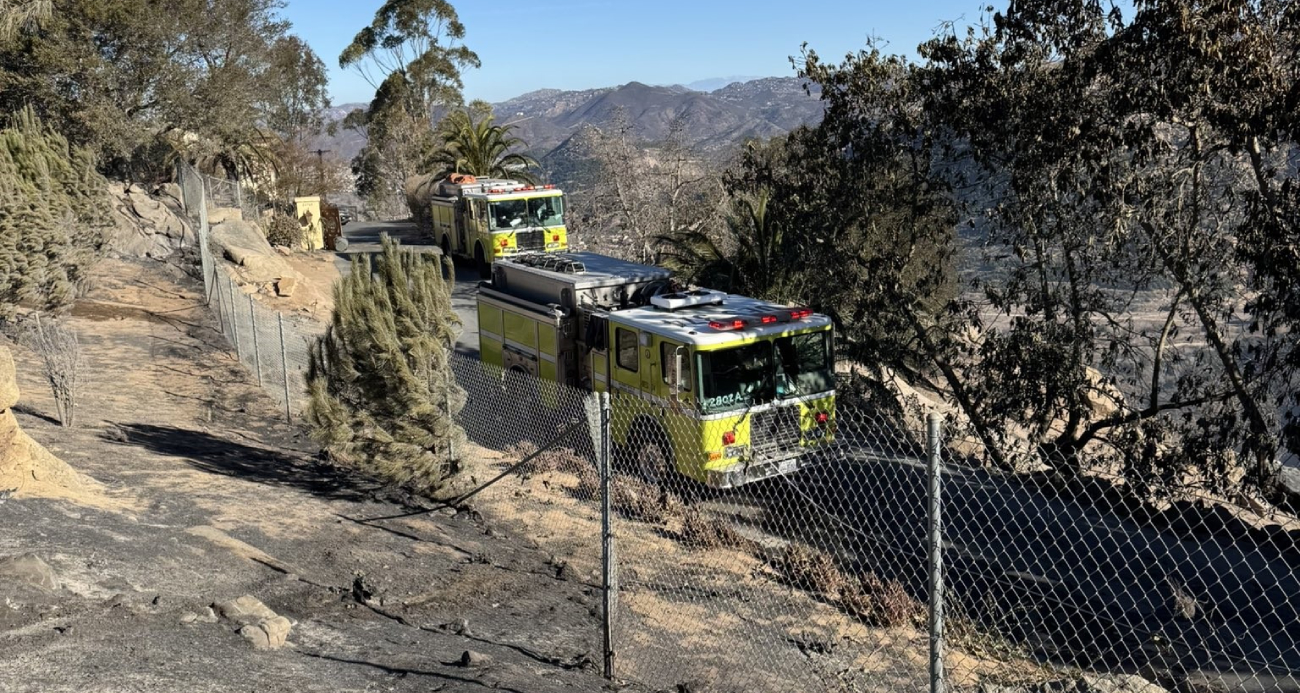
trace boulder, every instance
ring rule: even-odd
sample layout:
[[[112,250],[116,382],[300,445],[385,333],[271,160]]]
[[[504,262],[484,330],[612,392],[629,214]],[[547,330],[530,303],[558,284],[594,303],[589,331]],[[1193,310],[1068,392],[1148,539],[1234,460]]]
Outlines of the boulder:
[[[43,591],[52,592],[59,589],[58,580],[52,568],[39,557],[30,553],[25,553],[12,556],[0,557],[0,585],[11,587],[20,586],[33,587]]]
[[[0,345],[0,411],[4,411],[13,407],[19,400],[19,391],[16,381],[16,372],[12,355],[7,346]]]
[[[110,247],[118,253],[128,256],[159,259],[169,257],[178,249],[186,245],[192,245],[195,236],[192,228],[182,211],[179,202],[169,197],[158,198],[150,195],[138,186],[111,182],[108,187],[110,219],[114,222],[114,228],[110,234]]]
[[[156,196],[170,198],[178,202],[183,202],[183,196],[181,188],[177,183],[164,183],[159,185],[155,192]]]
[[[297,272],[275,251],[257,226],[241,220],[231,219],[212,226],[211,233],[212,240],[221,250],[223,256],[241,268],[240,279],[247,284],[265,284],[273,282],[283,277],[298,277]]]

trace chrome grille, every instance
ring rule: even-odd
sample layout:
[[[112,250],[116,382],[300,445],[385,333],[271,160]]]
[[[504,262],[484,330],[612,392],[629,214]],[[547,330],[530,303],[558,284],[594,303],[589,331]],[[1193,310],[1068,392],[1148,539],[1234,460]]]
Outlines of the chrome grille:
[[[519,250],[543,250],[545,246],[545,239],[544,232],[538,229],[530,230],[516,232],[516,245]]]
[[[799,451],[801,434],[799,406],[785,406],[757,413],[753,417],[751,428],[751,441],[755,458],[769,458]]]

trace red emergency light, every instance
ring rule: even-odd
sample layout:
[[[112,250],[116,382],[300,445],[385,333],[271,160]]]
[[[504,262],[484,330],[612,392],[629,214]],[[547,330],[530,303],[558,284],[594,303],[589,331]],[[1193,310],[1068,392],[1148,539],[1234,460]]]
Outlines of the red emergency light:
[[[808,308],[801,308],[790,311],[790,320],[799,320],[810,317],[814,312]]]
[[[711,321],[708,323],[710,328],[717,330],[737,330],[742,329],[746,326],[746,322],[742,319],[736,319],[728,321]]]

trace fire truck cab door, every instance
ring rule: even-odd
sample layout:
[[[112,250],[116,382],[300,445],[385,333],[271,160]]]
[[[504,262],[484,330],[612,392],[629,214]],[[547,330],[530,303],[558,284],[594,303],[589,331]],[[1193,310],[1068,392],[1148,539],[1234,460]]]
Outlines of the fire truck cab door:
[[[466,200],[458,200],[456,212],[457,214],[456,228],[457,248],[463,253],[472,255],[473,251],[469,244],[467,235],[473,212],[472,207],[473,202]]]

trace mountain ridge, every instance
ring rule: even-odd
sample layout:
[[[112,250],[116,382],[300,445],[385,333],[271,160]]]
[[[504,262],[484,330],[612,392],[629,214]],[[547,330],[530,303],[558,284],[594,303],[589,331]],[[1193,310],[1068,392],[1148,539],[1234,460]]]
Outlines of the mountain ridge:
[[[681,85],[657,86],[635,81],[618,86],[579,90],[540,88],[491,105],[499,122],[515,125],[515,135],[528,143],[528,152],[540,160],[551,155],[584,126],[599,128],[610,124],[619,108],[627,113],[636,139],[651,143],[665,139],[674,120],[684,121],[687,144],[707,154],[720,154],[753,137],[771,137],[820,120],[823,108],[816,88],[809,94],[803,80],[796,77],[769,77],[745,80],[727,77],[691,83],[704,86],[727,82],[708,92]],[[312,147],[329,150],[349,161],[364,145],[364,136],[339,126],[335,134],[319,137]],[[348,103],[334,106],[326,112],[326,121],[338,123],[351,110],[365,105]]]

